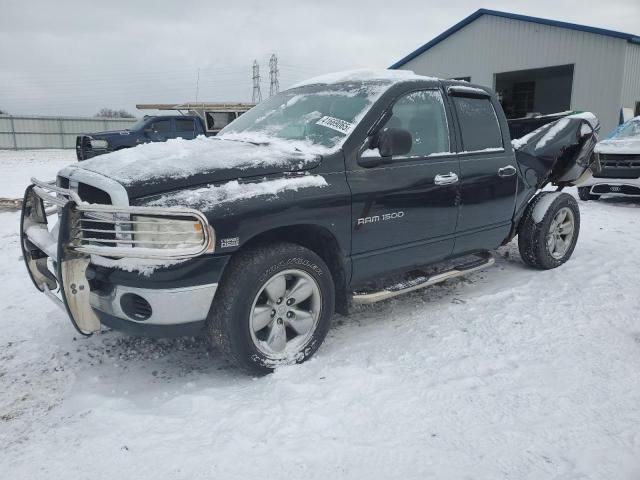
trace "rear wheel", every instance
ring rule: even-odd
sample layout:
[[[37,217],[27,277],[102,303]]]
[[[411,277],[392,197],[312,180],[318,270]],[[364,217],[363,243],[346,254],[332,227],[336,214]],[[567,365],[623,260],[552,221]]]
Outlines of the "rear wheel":
[[[240,367],[253,373],[267,373],[282,364],[299,363],[312,356],[322,343],[329,328],[334,308],[334,286],[330,271],[321,258],[312,251],[295,244],[279,243],[242,252],[231,260],[213,303],[208,322],[209,337],[216,346]]]
[[[571,256],[575,248],[579,234],[580,222],[580,215],[577,202],[571,195],[564,193],[556,195],[550,192],[540,193],[529,205],[519,226],[518,239],[519,251],[524,262],[531,266],[542,269],[556,268],[566,262]],[[549,205],[547,195],[554,195],[553,199]]]
[[[600,197],[600,195],[595,195],[590,193],[590,191],[591,187],[578,187],[578,195],[581,200],[585,201],[594,200],[598,200]]]

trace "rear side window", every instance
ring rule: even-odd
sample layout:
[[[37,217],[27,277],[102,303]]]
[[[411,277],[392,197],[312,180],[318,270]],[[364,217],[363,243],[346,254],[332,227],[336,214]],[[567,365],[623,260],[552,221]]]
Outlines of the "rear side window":
[[[235,112],[206,112],[206,122],[208,130],[217,130],[221,129],[225,127],[235,119]]]
[[[463,147],[463,151],[477,151],[489,149],[503,148],[503,144],[501,132],[496,113],[489,99],[485,98],[465,97],[453,96],[453,100],[458,116],[461,131]]]
[[[187,118],[185,119],[175,119],[176,131],[181,132],[191,132],[194,130],[194,126],[193,119]]]

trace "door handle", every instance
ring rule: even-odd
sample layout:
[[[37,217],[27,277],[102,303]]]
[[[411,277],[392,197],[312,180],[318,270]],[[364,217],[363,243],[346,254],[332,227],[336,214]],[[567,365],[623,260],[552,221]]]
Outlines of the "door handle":
[[[448,173],[450,174],[440,174],[436,175],[434,179],[434,183],[437,185],[448,185],[452,184],[457,183],[459,179],[457,174],[453,172]]]
[[[508,165],[498,170],[498,175],[501,177],[507,177],[512,176],[516,174],[516,169],[513,165]]]

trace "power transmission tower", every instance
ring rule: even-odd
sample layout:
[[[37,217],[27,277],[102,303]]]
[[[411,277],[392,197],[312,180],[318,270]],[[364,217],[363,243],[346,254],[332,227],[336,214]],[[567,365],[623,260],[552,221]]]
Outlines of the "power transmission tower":
[[[279,82],[278,78],[279,74],[278,65],[278,60],[276,54],[272,54],[269,61],[269,66],[270,88],[269,95],[272,96],[279,92]]]
[[[262,97],[260,87],[260,79],[259,66],[257,60],[254,60],[252,70],[253,74],[252,78],[253,82],[253,88],[252,101],[255,105],[262,101]]]

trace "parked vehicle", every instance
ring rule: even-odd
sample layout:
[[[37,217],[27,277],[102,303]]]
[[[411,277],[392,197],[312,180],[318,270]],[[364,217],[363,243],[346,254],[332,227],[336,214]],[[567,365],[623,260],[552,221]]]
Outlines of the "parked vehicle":
[[[581,200],[598,200],[602,194],[613,194],[640,197],[640,117],[635,117],[622,125],[615,131],[611,137],[598,143],[595,148],[595,152],[598,167],[591,178],[579,185],[578,192]]]
[[[193,139],[200,135],[205,134],[206,129],[200,117],[179,115],[167,116],[146,116],[138,121],[129,128],[124,130],[98,132],[87,135],[81,135],[76,138],[76,150],[77,160],[82,161],[103,154],[151,142],[162,142],[174,138]]]
[[[491,251],[517,237],[524,263],[543,270],[557,267],[570,259],[578,238],[581,217],[575,199],[559,190],[588,173],[599,123],[591,114],[569,116],[545,125],[512,144],[507,121],[494,93],[483,87],[419,76],[400,71],[339,73],[310,80],[266,100],[226,127],[217,137],[141,146],[133,151],[116,152],[66,167],[51,184],[34,179],[25,192],[21,226],[24,261],[36,287],[64,307],[76,329],[87,335],[104,325],[136,335],[190,335],[205,332],[211,342],[242,368],[264,373],[281,364],[305,361],[322,345],[335,310],[347,315],[351,303],[373,303],[492,265]],[[558,186],[557,192],[539,191],[549,183]]]

